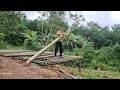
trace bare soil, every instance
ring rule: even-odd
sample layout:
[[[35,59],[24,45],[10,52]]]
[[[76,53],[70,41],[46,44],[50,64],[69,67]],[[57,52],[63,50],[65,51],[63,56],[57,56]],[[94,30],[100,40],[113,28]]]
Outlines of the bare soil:
[[[25,63],[25,61],[18,60],[14,59],[9,58],[11,57],[6,57],[0,56],[0,79],[64,79],[58,75],[59,74],[54,71],[56,70],[51,70],[47,68],[42,67],[39,65],[32,63],[30,65],[26,66],[24,65]]]

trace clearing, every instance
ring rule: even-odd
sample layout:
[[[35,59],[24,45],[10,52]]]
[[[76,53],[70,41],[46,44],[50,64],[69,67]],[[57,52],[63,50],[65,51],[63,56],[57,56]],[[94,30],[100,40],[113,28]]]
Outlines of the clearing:
[[[59,77],[58,73],[55,72],[55,71],[44,68],[36,64],[32,63],[28,66],[24,66],[25,61],[18,60],[9,58],[10,57],[6,57],[0,56],[0,79],[65,79],[61,77]]]

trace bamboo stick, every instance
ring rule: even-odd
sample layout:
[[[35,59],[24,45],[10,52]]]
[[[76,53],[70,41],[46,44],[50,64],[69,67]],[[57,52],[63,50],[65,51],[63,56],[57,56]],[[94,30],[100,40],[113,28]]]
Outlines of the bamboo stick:
[[[58,74],[66,79],[71,79],[71,78],[58,71],[56,71]]]
[[[59,69],[59,71],[65,74],[71,78],[74,79],[78,79],[78,78],[68,73],[63,70]]]

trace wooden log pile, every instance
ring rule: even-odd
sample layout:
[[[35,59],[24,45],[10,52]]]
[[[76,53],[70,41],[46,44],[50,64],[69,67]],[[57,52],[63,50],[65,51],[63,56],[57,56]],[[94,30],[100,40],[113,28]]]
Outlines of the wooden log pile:
[[[50,65],[62,63],[69,62],[76,60],[78,60],[83,59],[81,57],[73,56],[71,56],[63,55],[63,58],[58,57],[60,56],[55,57],[53,55],[49,55],[45,56],[40,56],[31,62],[45,66],[46,65]],[[20,60],[24,60],[25,61],[29,59],[31,57],[29,56],[18,56],[16,57],[11,57],[11,58]]]
[[[75,56],[63,55],[63,58],[58,57],[60,56],[54,57],[54,53],[50,52],[44,52],[43,54],[39,56],[31,62],[44,66],[58,64],[62,63],[69,62],[77,60],[81,61],[80,62],[79,70],[81,73],[81,66],[83,58],[79,56]],[[36,51],[32,51],[26,50],[27,51],[23,50],[3,50],[1,51],[0,49],[0,55],[7,57],[10,57],[17,60],[22,60],[26,61],[31,58],[31,56],[35,55],[37,52]]]
[[[57,72],[58,74],[66,79],[78,79],[78,78],[68,73],[63,70],[59,69]]]
[[[34,60],[31,62],[36,63],[42,65],[49,65],[56,64],[60,63],[73,61],[75,60],[79,60],[83,57],[76,56],[73,56],[63,55],[63,58],[58,57],[60,56],[54,57],[54,53],[50,52],[45,52],[40,56],[39,56]],[[0,50],[0,55],[13,58],[14,59],[22,60],[27,61],[29,58],[37,53],[36,51],[24,50]]]

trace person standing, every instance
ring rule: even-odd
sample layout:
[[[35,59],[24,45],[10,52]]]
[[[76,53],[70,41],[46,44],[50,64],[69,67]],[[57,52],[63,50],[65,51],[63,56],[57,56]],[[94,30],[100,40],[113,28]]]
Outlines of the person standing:
[[[55,51],[54,55],[55,57],[58,51],[58,47],[60,51],[60,57],[62,57],[63,49],[62,45],[62,41],[63,37],[62,39],[58,40],[55,45]],[[61,27],[60,29],[56,34],[56,38],[60,37],[61,35],[64,36],[64,28]]]

